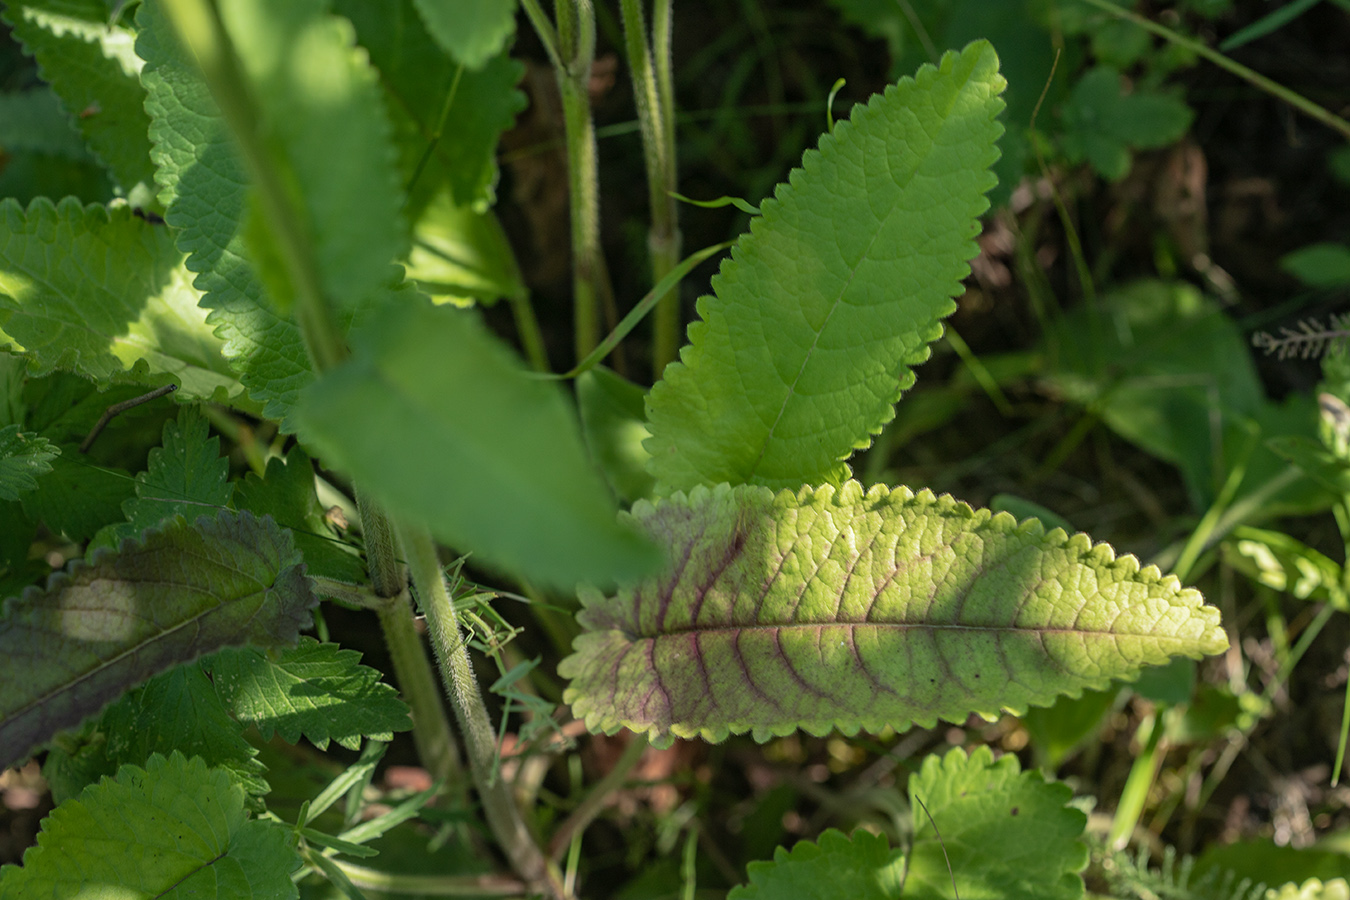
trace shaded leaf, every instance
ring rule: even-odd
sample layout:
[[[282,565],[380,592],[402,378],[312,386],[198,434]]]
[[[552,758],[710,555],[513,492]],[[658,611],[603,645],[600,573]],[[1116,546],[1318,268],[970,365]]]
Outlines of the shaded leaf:
[[[132,36],[127,30],[109,23],[109,10],[103,0],[16,0],[8,3],[3,18],[13,25],[14,34],[35,58],[41,75],[60,97],[70,121],[80,131],[96,156],[103,162],[126,193],[142,181],[149,186],[153,176],[148,135],[149,121],[145,109],[145,91],[137,78],[141,64],[132,50]]]
[[[488,305],[502,298],[524,298],[526,287],[502,226],[491,210],[479,212],[469,206],[454,206],[447,188],[435,196],[423,211],[414,227],[413,247],[405,265],[406,277],[437,302],[450,301],[464,306],[475,301]]]
[[[60,450],[45,439],[33,433],[22,431],[20,425],[14,424],[0,428],[0,500],[16,501],[20,495],[35,490],[38,485],[36,478],[52,471],[51,461],[60,454]]]
[[[66,198],[56,205],[45,199],[36,200],[25,210],[12,200],[0,201],[0,328],[26,351],[33,375],[66,368],[105,385],[143,359],[152,373],[168,373],[177,378],[186,397],[211,398],[219,392],[235,393],[236,384],[221,353],[221,344],[208,325],[168,231],[135,215],[130,208],[83,207],[75,198]]]
[[[826,829],[817,842],[799,841],[790,852],[781,847],[776,849],[773,862],[752,862],[747,866],[748,884],[733,888],[727,900],[829,900],[846,897],[856,900],[894,900],[901,897],[905,881],[903,853],[899,849],[892,850],[885,836],[858,830],[851,838],[836,829]]]
[[[31,151],[56,156],[75,161],[89,160],[90,156],[81,135],[73,126],[57,94],[48,87],[0,95],[0,144],[8,155],[17,151]]]
[[[175,753],[167,759],[156,754],[143,768],[129,765],[71,801],[61,804],[45,821],[36,846],[25,853],[23,867],[7,866],[0,872],[0,892],[13,897],[165,897],[224,900],[249,896],[258,900],[288,900],[299,895],[289,876],[299,860],[285,827],[269,821],[246,820],[243,790],[224,769],[208,769],[204,761]]]
[[[0,700],[0,764],[13,763],[63,729],[73,727],[134,686],[165,669],[226,646],[249,642],[265,646],[292,644],[316,602],[303,575],[300,558],[287,536],[274,522],[247,514],[223,513],[214,519],[200,519],[194,526],[175,519],[137,542],[126,542],[116,551],[102,551],[52,576],[44,590],[34,587],[5,603],[0,626],[0,681],[8,688]]]
[[[700,320],[689,327],[690,343],[648,396],[650,468],[662,493],[721,482],[762,484],[776,488],[844,480],[849,472],[842,461],[869,441],[893,415],[892,405],[915,379],[908,367],[925,360],[969,268],[966,261],[976,254],[977,217],[988,205],[984,195],[996,182],[988,168],[997,157],[1002,87],[995,54],[987,42],[977,42],[887,89],[827,134],[769,200],[712,282],[715,295],[698,301]]]
[[[296,744],[302,736],[324,750],[331,739],[350,749],[359,749],[362,737],[389,742],[395,732],[411,729],[408,709],[393,688],[383,683],[379,671],[359,664],[361,653],[304,637],[297,646],[270,654],[254,647],[221,650],[207,661],[218,695],[238,720],[257,727],[266,741],[276,733],[289,743]]]
[[[366,48],[386,90],[402,179],[410,188],[409,209],[415,214],[445,184],[449,184],[455,205],[479,207],[492,201],[497,177],[496,150],[502,133],[512,127],[516,115],[525,108],[526,98],[516,87],[524,72],[524,65],[503,53],[494,57],[480,70],[467,69],[447,53],[429,33],[411,0],[394,0],[376,5],[354,0],[334,0],[335,11],[351,19],[361,45]]]
[[[640,529],[665,547],[673,563],[664,573],[605,597],[593,590],[583,591],[582,634],[558,671],[573,680],[564,697],[591,730],[612,733],[624,726],[661,741],[698,735],[717,742],[732,733],[752,732],[759,741],[801,728],[811,733],[872,731],[963,720],[973,712],[990,718],[1136,675],[1142,666],[1220,652],[1228,645],[1216,611],[1170,576],[1081,536],[973,509],[948,497],[877,486],[866,493],[851,481],[843,485],[775,494],[766,488],[721,486],[634,507],[632,517]]]
[[[515,32],[515,0],[413,0],[428,29],[442,47],[469,69],[480,69],[503,49],[507,41]]]
[[[1086,73],[1075,86],[1061,110],[1063,122],[1062,146],[1070,162],[1088,161],[1098,173],[1111,180],[1119,180],[1129,173],[1132,149],[1148,149],[1164,146],[1181,138],[1190,126],[1194,113],[1179,96],[1143,89],[1127,94],[1120,71],[1107,66],[1100,66]]]
[[[52,531],[80,543],[89,540],[104,526],[123,520],[122,504],[134,494],[135,480],[125,471],[95,465],[82,458],[75,444],[62,445],[62,454],[51,462],[53,471],[40,480],[39,489],[23,496],[23,507],[26,515],[36,521],[41,521]]]
[[[1039,772],[1021,772],[1016,756],[1008,754],[995,761],[989,746],[979,746],[968,757],[962,748],[954,748],[941,758],[931,754],[908,783],[914,829],[904,896],[907,900],[952,900],[954,879],[961,900],[1076,900],[1084,895],[1084,884],[1078,873],[1088,864],[1088,847],[1081,841],[1088,818],[1081,810],[1067,807],[1073,791],[1061,782],[1047,783]]]
[[[1293,275],[1305,284],[1313,287],[1332,288],[1350,285],[1350,246],[1331,242],[1322,242],[1306,246],[1283,256],[1280,260],[1280,268]]]
[[[224,768],[249,794],[260,796],[269,791],[256,750],[243,738],[243,726],[232,718],[200,665],[191,662],[162,673],[118,700],[102,713],[92,734],[70,752],[64,746],[68,741],[59,739],[47,754],[43,773],[54,771],[62,774],[61,783],[52,787],[59,803],[105,775],[113,777],[123,764],[144,764],[154,753],[169,754],[176,750],[187,756],[201,758],[208,766]]]
[[[528,578],[569,587],[580,579],[610,580],[647,571],[658,561],[651,547],[617,522],[605,487],[585,456],[577,426],[557,385],[528,374],[518,358],[488,333],[475,313],[423,301],[385,308],[359,335],[352,358],[305,391],[295,413],[307,444],[319,451],[326,465],[344,469],[393,512],[422,521],[445,543]]]
[[[264,478],[249,473],[244,480],[233,483],[235,508],[249,510],[260,516],[271,515],[277,522],[290,529],[296,546],[305,560],[307,575],[332,578],[352,584],[366,582],[366,568],[355,548],[343,542],[331,526],[317,497],[312,461],[298,444],[287,455],[284,461],[278,457],[269,458]]]
[[[595,367],[576,378],[576,394],[586,442],[591,454],[614,493],[622,500],[628,502],[650,495],[654,482],[646,467],[649,455],[642,443],[650,434],[645,421],[644,408],[645,390],[604,367]]]

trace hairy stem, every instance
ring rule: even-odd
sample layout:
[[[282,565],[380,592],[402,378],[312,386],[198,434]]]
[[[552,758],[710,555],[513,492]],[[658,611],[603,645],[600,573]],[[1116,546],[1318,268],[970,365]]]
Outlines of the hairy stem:
[[[670,77],[670,2],[659,3],[654,11],[652,42],[648,43],[642,0],[621,0],[621,11],[625,37],[625,47],[632,79],[643,144],[649,196],[650,222],[648,238],[653,283],[659,283],[678,263],[682,240],[678,230],[676,201],[677,177],[675,157],[673,96]],[[674,358],[678,348],[680,317],[678,290],[672,290],[659,300],[654,317],[653,380],[659,379],[665,367]]]
[[[442,679],[464,736],[471,771],[478,790],[488,824],[518,874],[528,882],[556,897],[566,896],[556,869],[545,858],[538,844],[528,830],[513,799],[509,785],[493,776],[497,748],[493,729],[472,666],[432,538],[424,528],[403,523],[399,530],[413,580],[441,668]]]
[[[589,83],[595,52],[596,30],[592,0],[559,0],[556,4],[558,57],[561,66],[555,70],[562,100],[566,136],[573,264],[575,351],[577,359],[585,357],[599,341],[601,310],[613,304],[610,285],[600,246],[597,148],[594,125],[589,101]]]
[[[217,8],[208,0],[168,0],[164,6],[183,44],[199,66],[243,157],[294,293],[296,317],[314,373],[319,374],[340,364],[349,352],[329,299],[324,295],[312,238],[286,187],[285,161],[268,150],[262,138],[262,124],[246,77]],[[424,761],[435,776],[452,780],[458,767],[450,731],[427,660],[417,638],[394,530],[384,513],[358,493],[358,501],[367,548],[367,560],[376,593],[389,602],[379,615],[395,665],[395,674],[414,713],[415,738]]]

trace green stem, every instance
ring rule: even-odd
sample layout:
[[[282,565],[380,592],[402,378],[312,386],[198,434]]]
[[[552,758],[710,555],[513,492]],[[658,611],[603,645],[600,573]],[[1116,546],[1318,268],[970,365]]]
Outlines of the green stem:
[[[1312,118],[1330,127],[1350,139],[1350,122],[1270,79],[1234,61],[1200,42],[1183,36],[1132,11],[1122,8],[1107,0],[1084,0],[1089,4],[1115,17],[1129,21],[1167,40],[1191,51],[1262,90],[1282,100]]]
[[[628,745],[609,773],[593,786],[588,794],[557,830],[550,842],[550,855],[555,861],[561,858],[568,850],[576,836],[580,835],[601,811],[613,792],[623,786],[633,768],[640,760],[649,743],[644,734],[633,734]]]
[[[1121,798],[1108,837],[1107,845],[1120,850],[1126,845],[1142,812],[1161,760],[1160,747],[1164,730],[1163,719],[1166,707],[1161,703],[1141,723],[1136,735],[1144,746],[1136,758],[1121,794]]]
[[[521,878],[556,897],[567,896],[556,868],[549,863],[523,821],[508,784],[493,777],[497,749],[493,729],[472,666],[432,538],[423,527],[402,523],[398,530],[441,669],[442,679],[465,740],[470,767],[489,827]]]
[[[389,873],[338,859],[332,861],[356,888],[384,892],[388,894],[445,897],[522,897],[528,892],[526,886],[517,880],[494,875],[418,875]]]
[[[268,152],[262,137],[262,126],[246,77],[217,8],[208,0],[168,0],[165,8],[189,54],[195,58],[244,159],[295,295],[295,314],[314,372],[319,375],[341,363],[348,355],[346,343],[321,284],[316,255],[306,223],[285,187],[284,160]],[[436,692],[429,665],[417,639],[394,531],[385,515],[358,492],[358,501],[367,548],[367,560],[376,594],[388,601],[388,608],[379,614],[395,664],[395,674],[414,711],[415,739],[435,777],[451,779],[457,768],[448,723]]]
[[[560,67],[555,70],[563,105],[567,152],[573,267],[575,349],[577,359],[585,357],[599,341],[601,309],[612,305],[612,295],[600,245],[597,148],[594,125],[589,100],[589,83],[595,51],[596,31],[592,0],[558,0],[556,7]]]
[[[648,238],[653,283],[659,283],[677,264],[681,247],[675,194],[678,188],[675,156],[673,96],[657,71],[652,44],[648,43],[642,0],[620,0],[627,56],[632,79],[643,144],[649,196],[650,222]],[[678,349],[680,314],[678,291],[672,291],[659,298],[654,318],[653,379],[659,379],[666,365],[673,360]],[[663,28],[653,22],[653,42],[658,53],[663,52],[663,68],[668,79],[670,65],[669,26],[670,5],[668,1],[656,13],[667,18]],[[665,43],[664,47],[656,43],[658,29]]]
[[[207,0],[167,0],[164,7],[182,42],[197,63],[245,162],[294,295],[295,313],[314,372],[320,373],[339,364],[348,354],[346,343],[322,287],[314,248],[304,221],[295,209],[282,172],[285,162],[267,151],[262,135],[263,127],[230,37],[215,5]]]

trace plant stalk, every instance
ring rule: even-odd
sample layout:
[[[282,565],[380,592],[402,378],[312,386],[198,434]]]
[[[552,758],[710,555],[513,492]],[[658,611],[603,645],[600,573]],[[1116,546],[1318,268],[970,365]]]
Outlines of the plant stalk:
[[[281,170],[284,162],[268,152],[262,138],[262,125],[246,77],[218,9],[210,0],[168,0],[164,7],[188,53],[195,58],[244,159],[295,295],[295,315],[314,372],[319,375],[345,361],[349,351],[328,298],[324,294],[312,240],[285,187],[287,181]],[[367,561],[376,593],[388,602],[379,615],[395,666],[395,675],[414,712],[415,740],[432,775],[452,783],[459,768],[449,726],[424,652],[416,633],[394,530],[386,515],[358,491],[357,496],[367,548]]]
[[[589,82],[595,54],[596,28],[592,0],[559,0],[556,4],[558,57],[562,65],[555,72],[562,99],[566,137],[573,265],[575,352],[578,359],[584,358],[598,343],[602,310],[613,307],[612,291],[600,246],[597,145],[589,98]]]
[[[432,642],[441,666],[442,679],[463,734],[471,770],[489,826],[517,872],[524,880],[555,897],[567,896],[557,869],[547,860],[525,824],[507,783],[494,777],[494,762],[497,752],[494,732],[476,679],[433,540],[425,528],[401,523],[398,529],[422,610],[426,615]]]
[[[656,4],[650,45],[641,0],[620,0],[626,49],[642,137],[649,195],[650,221],[648,238],[653,284],[659,283],[678,263],[681,247],[676,200],[677,182],[674,131],[674,102],[670,72],[670,22],[671,8],[669,0]],[[659,379],[666,365],[673,360],[678,349],[680,318],[678,290],[672,290],[659,300],[655,311],[652,368],[653,380]]]

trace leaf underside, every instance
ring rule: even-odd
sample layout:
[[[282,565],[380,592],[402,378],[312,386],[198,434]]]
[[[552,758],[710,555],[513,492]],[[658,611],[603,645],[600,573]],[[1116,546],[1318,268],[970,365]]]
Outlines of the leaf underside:
[[[583,592],[582,633],[559,673],[573,680],[564,697],[593,732],[631,728],[661,742],[695,735],[714,741],[749,731],[760,741],[801,728],[811,733],[872,731],[963,720],[973,712],[990,718],[1137,675],[1141,666],[1220,652],[1228,645],[1215,608],[1205,606],[1199,593],[1128,556],[1116,559],[1110,547],[1002,514],[977,511],[948,497],[877,486],[866,493],[850,481],[838,489],[829,486],[777,493],[758,486],[703,488],[656,503],[639,502],[631,515],[640,530],[665,547],[672,562],[664,573],[605,597],[590,589]]]
[[[74,726],[153,674],[221,648],[246,643],[275,647],[294,643],[316,602],[288,534],[269,518],[259,519],[247,513],[223,513],[214,519],[200,518],[194,526],[176,518],[138,542],[125,541],[117,552],[100,551],[51,578],[45,589],[33,587],[5,603],[0,625],[0,684],[7,686],[0,698],[0,766],[12,763],[62,730]]]
[[[648,397],[650,468],[662,493],[725,482],[762,484],[777,489],[844,480],[848,470],[842,461],[869,441],[893,415],[893,404],[915,380],[909,367],[927,359],[927,345],[941,335],[940,319],[950,314],[976,248],[979,215],[989,206],[984,195],[996,182],[988,167],[996,160],[1003,81],[994,51],[987,42],[977,42],[874,97],[822,139],[763,208],[713,281],[714,296],[703,296],[680,361],[671,365]]]

